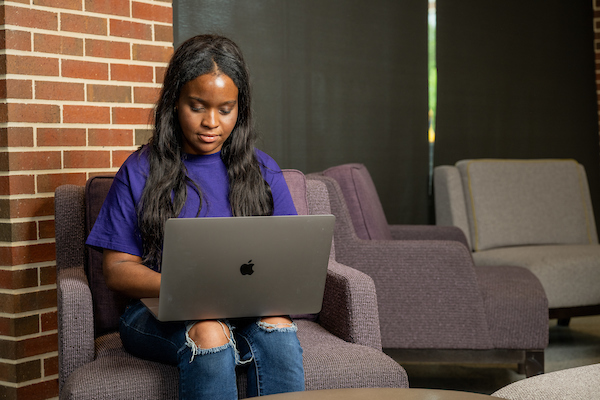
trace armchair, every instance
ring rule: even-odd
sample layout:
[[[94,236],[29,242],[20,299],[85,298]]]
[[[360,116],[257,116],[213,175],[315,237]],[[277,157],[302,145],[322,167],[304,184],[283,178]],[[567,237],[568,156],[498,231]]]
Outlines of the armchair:
[[[586,315],[600,314],[600,248],[586,175],[583,166],[573,160],[516,160],[482,159],[458,161],[455,166],[439,166],[434,170],[436,216],[437,224],[458,227],[465,233],[476,265],[483,267],[494,267],[498,265],[521,266],[531,271],[540,281],[547,295],[549,306],[549,317],[559,319],[559,324],[567,326],[571,317]]]
[[[101,253],[84,245],[85,238],[95,220],[113,177],[92,177],[85,187],[66,185],[59,187],[55,194],[55,204],[59,333],[59,382],[61,399],[89,398],[102,399],[126,398],[155,399],[177,399],[177,372],[175,367],[142,360],[129,355],[122,346],[117,329],[119,316],[127,299],[108,290],[103,281],[100,262]],[[381,351],[375,288],[370,277],[330,259],[322,312],[317,315],[297,316],[298,335],[304,351],[306,390],[358,387],[408,387],[408,381],[404,369]],[[299,171],[284,171],[299,213],[329,213],[320,206],[327,203],[318,197],[327,195],[323,188],[306,181]],[[245,397],[245,370],[241,368],[238,375],[239,398]]]
[[[544,350],[548,342],[547,301],[539,281],[526,269],[508,266],[493,270],[475,267],[463,234],[457,228],[428,226],[390,226],[387,222],[372,180],[365,166],[360,164],[345,164],[306,177],[324,182],[329,192],[332,212],[336,215],[335,240],[337,261],[362,271],[373,278],[377,290],[383,350],[401,362],[468,362],[515,363],[528,377],[544,372]]]

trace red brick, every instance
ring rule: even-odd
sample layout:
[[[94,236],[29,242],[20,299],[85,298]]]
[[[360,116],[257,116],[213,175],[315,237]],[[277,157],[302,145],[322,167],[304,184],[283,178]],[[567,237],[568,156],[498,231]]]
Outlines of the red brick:
[[[38,222],[38,226],[39,226],[38,230],[39,238],[42,239],[46,239],[55,238],[55,221],[53,220],[43,220]]]
[[[36,240],[38,239],[37,232],[37,223],[33,222],[25,222],[19,223],[15,222],[11,223],[0,223],[0,241],[7,242],[15,242]]]
[[[95,57],[115,59],[130,59],[130,47],[129,43],[103,40],[86,39],[85,44],[85,55],[88,57]]]
[[[108,80],[108,64],[95,62],[70,60],[62,60],[62,77],[98,80]]]
[[[23,317],[13,318],[0,317],[0,335],[14,337],[16,337],[34,334],[40,332],[39,325],[39,317],[36,315],[31,315]]]
[[[13,266],[33,263],[53,261],[55,258],[55,247],[54,243],[45,243],[43,244],[36,244],[27,246],[3,247],[2,249],[8,249],[9,258],[3,257],[0,260],[0,265],[7,266]],[[26,312],[30,310],[22,310]]]
[[[145,82],[152,83],[154,78],[153,73],[153,67],[149,66],[141,66],[125,64],[111,64],[111,80],[121,81],[140,82]]]
[[[121,0],[85,0],[85,11],[90,12],[113,15],[117,15],[129,17],[130,15],[130,2]]]
[[[8,213],[4,209],[0,210],[0,214],[3,214],[2,217],[11,218],[20,218],[35,217],[50,216],[54,215],[54,202],[52,197],[45,198],[41,198],[21,199],[9,200]]]
[[[88,134],[88,141],[89,146],[129,146],[133,145],[133,131],[128,129],[96,129],[90,128]]]
[[[95,17],[84,15],[61,13],[61,30],[63,31],[83,33],[89,34],[106,36],[108,32],[107,29],[107,19],[105,18]]]
[[[24,362],[10,363],[0,362],[0,379],[5,382],[20,383],[41,378],[41,360],[32,360]]]
[[[110,19],[110,36],[129,38],[144,40],[152,40],[152,25],[146,24],[136,22]]]
[[[133,18],[136,18],[154,21],[168,23],[172,24],[173,20],[173,12],[172,7],[160,5],[156,5],[136,2],[134,1],[132,4],[132,14]]]
[[[23,31],[3,30],[0,33],[0,43],[5,43],[6,49],[18,50],[27,51],[31,51],[31,33]]]
[[[164,82],[164,77],[166,73],[167,69],[166,67],[155,67],[156,83],[161,84]]]
[[[64,160],[65,168],[110,168],[110,151],[65,151],[64,156]]]
[[[33,147],[33,128],[29,127],[10,127],[6,128],[0,128],[0,147]]]
[[[31,56],[15,55],[0,55],[0,74],[36,75],[45,76],[59,76],[59,60],[57,59]]]
[[[153,129],[136,129],[135,132],[135,140],[134,145],[139,146],[148,143],[150,139],[153,135]]]
[[[42,331],[44,332],[52,330],[56,330],[58,328],[57,319],[57,313],[55,312],[49,312],[51,313],[46,313],[41,315],[41,321]]]
[[[80,186],[84,186],[86,182],[86,174],[82,172],[83,173],[72,173],[50,174],[44,174],[38,175],[37,183],[38,193],[46,193],[50,192],[53,193],[57,187],[66,184],[71,184]]]
[[[153,108],[136,108],[118,107],[114,107],[112,111],[112,120],[113,124],[153,124]]]
[[[131,87],[127,86],[98,85],[97,85],[89,84],[87,86],[87,102],[107,102],[128,103],[132,103]]]
[[[63,123],[95,123],[106,124],[110,123],[110,110],[108,107],[90,106],[65,105],[63,108]]]
[[[32,99],[32,80],[16,80],[10,79],[8,80],[0,80],[0,98],[27,99]]]
[[[57,375],[59,371],[58,355],[54,357],[50,357],[43,360],[43,362],[44,376],[48,376]]]
[[[52,285],[56,284],[56,267],[54,266],[49,266],[47,267],[41,267],[40,270],[40,285],[43,286]]]
[[[31,269],[17,270],[0,270],[0,288],[5,289],[9,289],[14,290],[34,287],[38,286],[38,268],[29,268]]]
[[[133,44],[132,49],[132,59],[142,61],[161,62],[168,63],[170,60],[173,53],[173,47],[171,46],[144,45],[138,44]]]
[[[77,38],[54,35],[49,35],[37,33],[34,36],[34,51],[44,53],[49,53],[65,55],[79,56],[83,56],[83,39]]]
[[[40,151],[38,152],[11,152],[8,156],[8,162],[11,171],[23,171],[32,170],[30,171],[49,169],[61,169],[61,155],[59,151]]]
[[[52,7],[63,9],[82,10],[82,5],[81,0],[33,0],[33,4],[41,6]]]
[[[26,104],[10,103],[8,104],[0,104],[0,120],[15,122],[25,122],[40,123],[44,122],[49,123],[60,123],[60,108],[58,105],[44,104]]]
[[[9,176],[0,176],[0,195],[8,195],[31,194],[35,194],[35,177],[32,175],[11,175]]]
[[[38,128],[37,133],[37,146],[86,146],[86,130],[83,128]]]
[[[56,333],[15,341],[9,342],[7,358],[10,359],[16,360],[28,357],[31,357],[57,351],[58,347],[58,337]]]
[[[62,82],[37,81],[35,85],[35,95],[36,99],[55,100],[85,101],[84,84],[82,83]]]
[[[17,7],[4,5],[5,15],[4,24],[9,25],[13,25],[32,28],[57,31],[58,27],[58,18],[57,13],[32,9],[27,7]]]
[[[117,150],[112,152],[112,166],[115,167],[120,167],[125,161],[132,153],[132,151],[121,150]]]
[[[7,396],[14,396],[9,398],[19,399],[36,400],[43,400],[58,397],[58,379],[51,379],[53,380],[45,381],[25,386],[21,386],[16,389],[9,388],[15,393],[7,394]]]
[[[154,27],[155,35],[154,40],[156,41],[173,42],[173,26],[171,25],[161,25],[155,24]]]
[[[160,94],[161,88],[141,87],[134,87],[134,103],[151,104],[155,104],[158,99]]]

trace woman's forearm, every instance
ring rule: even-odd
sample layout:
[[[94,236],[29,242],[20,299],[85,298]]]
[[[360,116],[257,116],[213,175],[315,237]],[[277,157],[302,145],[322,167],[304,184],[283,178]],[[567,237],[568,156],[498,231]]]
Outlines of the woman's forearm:
[[[156,272],[142,264],[142,258],[125,253],[105,249],[103,253],[103,271],[106,283],[109,288],[133,298],[158,297],[160,290],[160,281],[161,277],[160,273]]]

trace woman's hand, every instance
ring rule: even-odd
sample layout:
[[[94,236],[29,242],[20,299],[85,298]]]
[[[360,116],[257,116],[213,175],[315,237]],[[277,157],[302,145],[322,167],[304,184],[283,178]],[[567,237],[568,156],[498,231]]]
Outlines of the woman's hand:
[[[142,258],[129,254],[111,250],[104,249],[103,254],[103,272],[107,286],[111,289],[122,293],[133,298],[138,298],[159,297],[161,275],[142,264]]]

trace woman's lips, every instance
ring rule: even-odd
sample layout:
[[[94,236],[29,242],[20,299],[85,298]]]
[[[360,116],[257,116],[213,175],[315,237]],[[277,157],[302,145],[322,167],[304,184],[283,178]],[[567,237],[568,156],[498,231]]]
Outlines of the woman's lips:
[[[211,143],[216,141],[219,135],[213,135],[201,134],[199,135],[201,140],[207,143]]]

